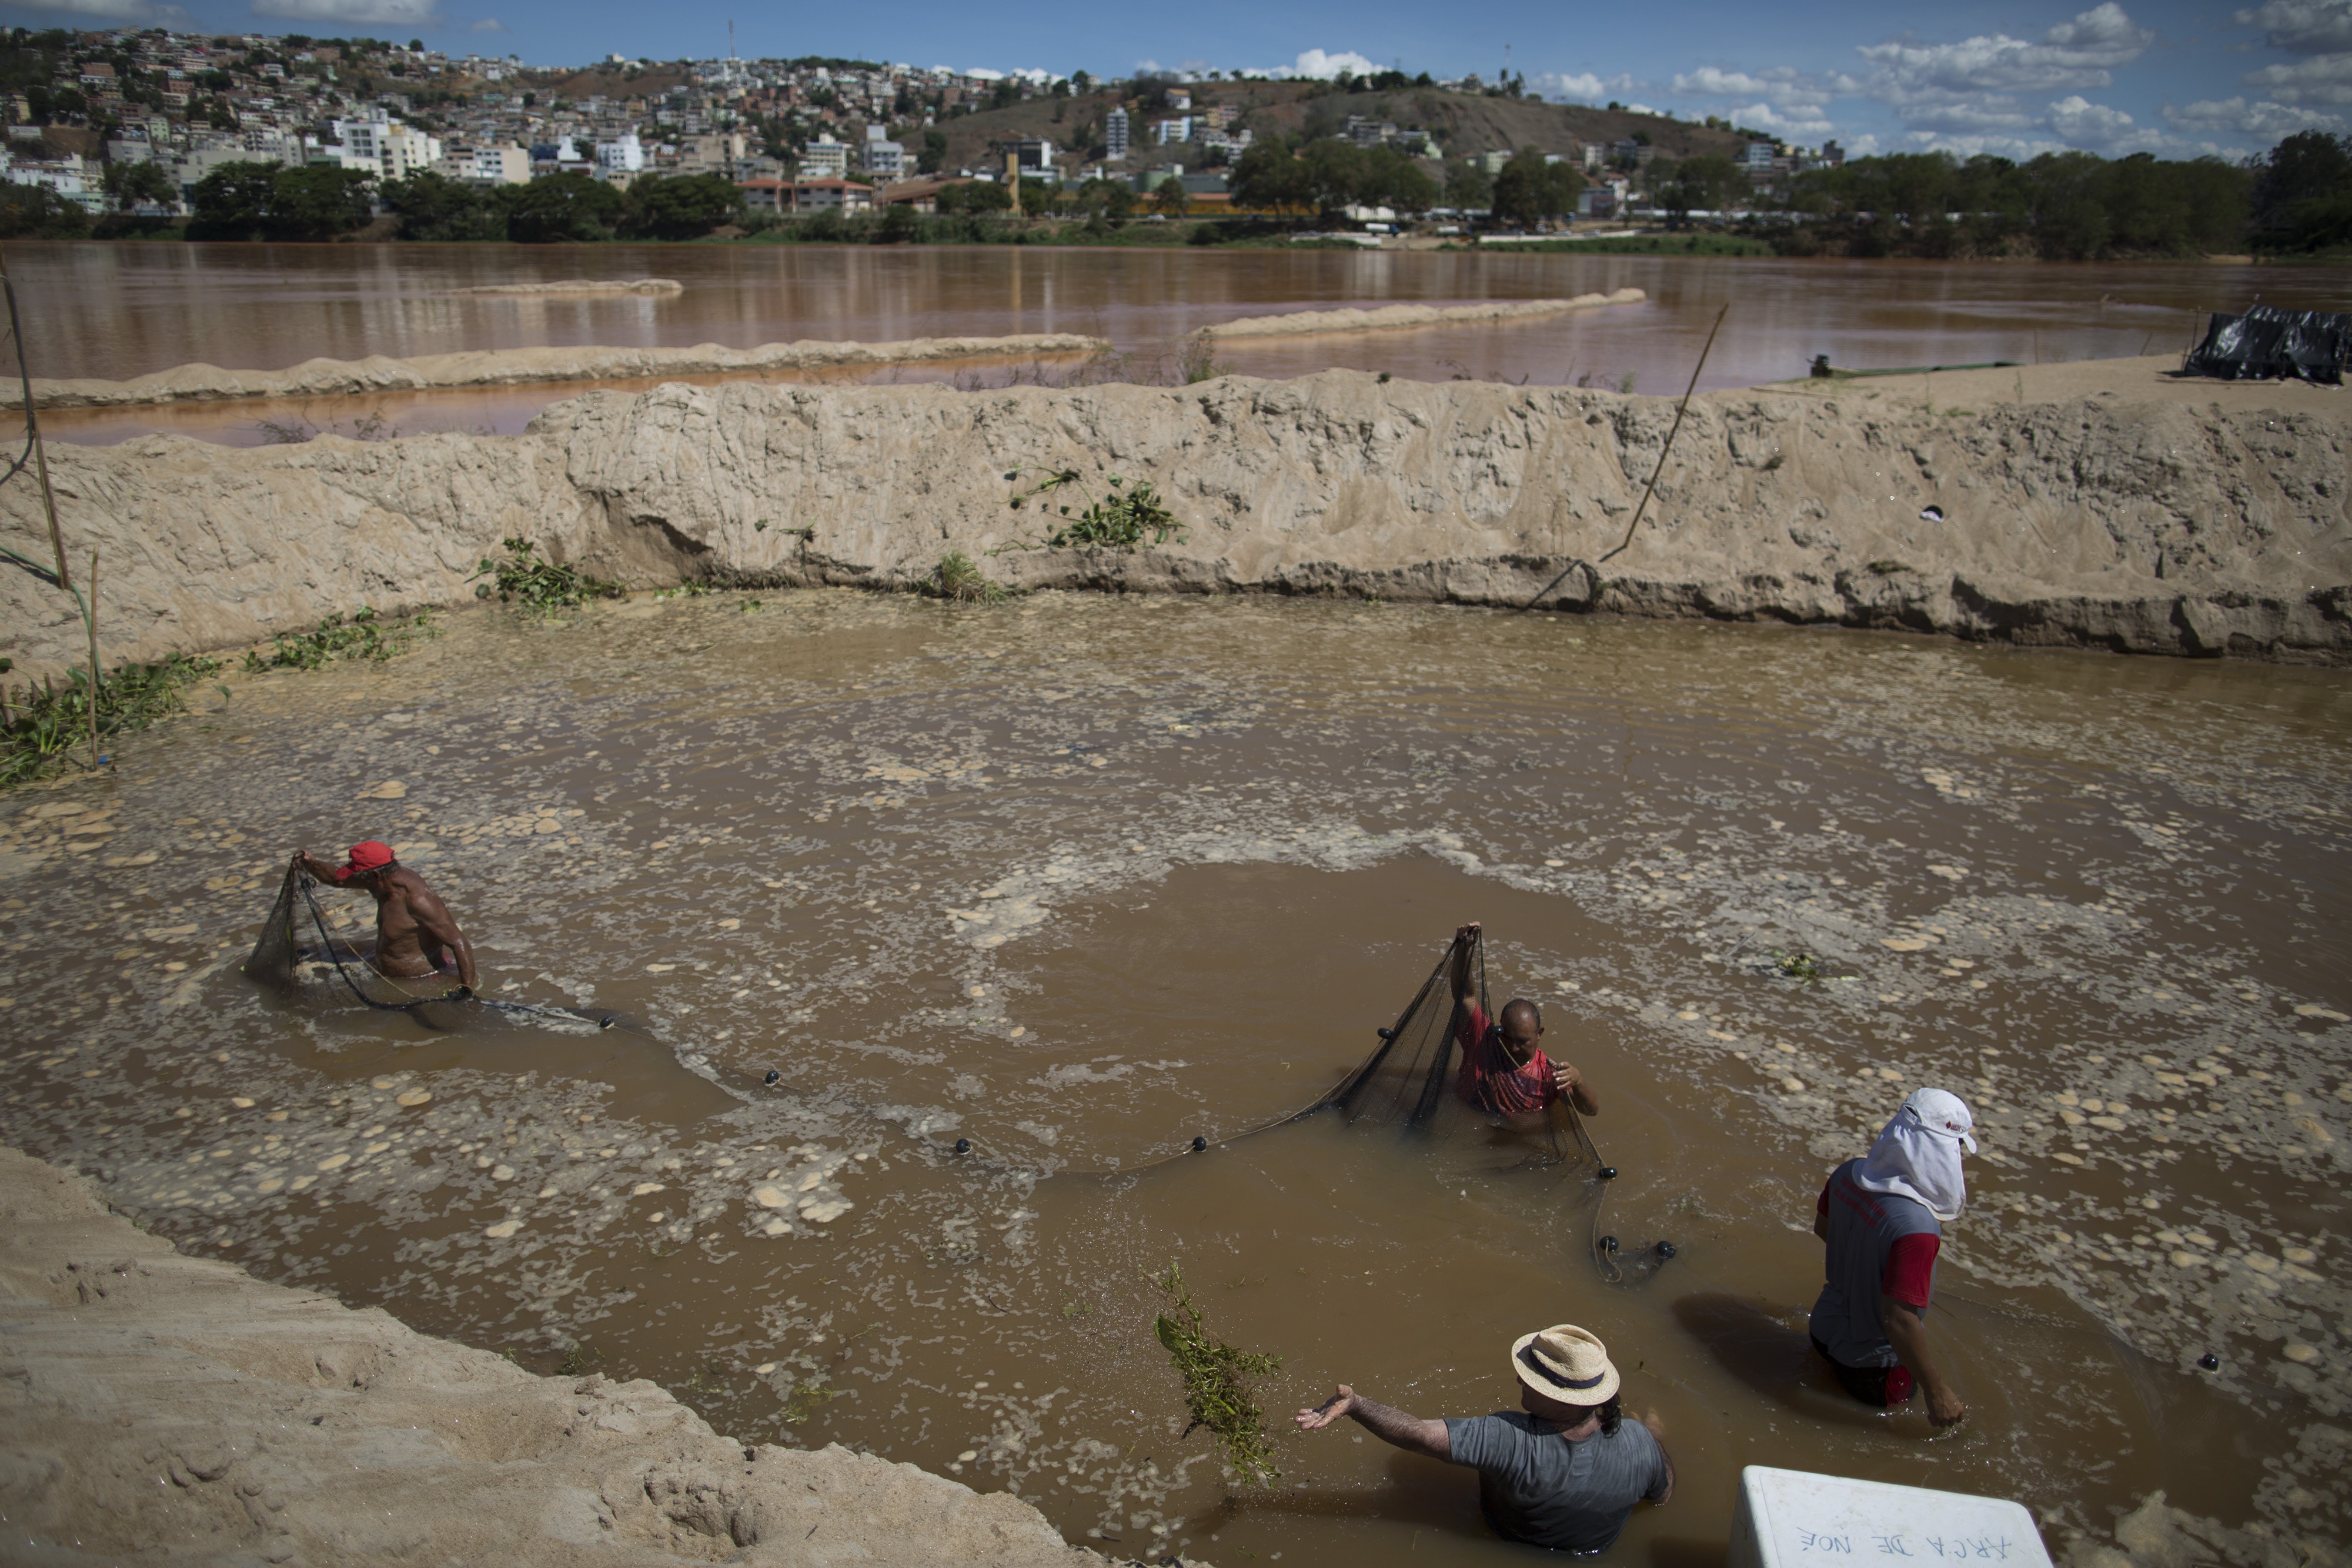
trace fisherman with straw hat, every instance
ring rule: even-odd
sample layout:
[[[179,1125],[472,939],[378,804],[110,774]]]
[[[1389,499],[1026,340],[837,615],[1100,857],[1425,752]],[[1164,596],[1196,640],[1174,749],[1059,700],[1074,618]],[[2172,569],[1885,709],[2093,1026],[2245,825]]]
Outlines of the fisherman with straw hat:
[[[1940,1427],[1962,1420],[1967,1409],[1929,1351],[1925,1322],[1944,1223],[1958,1219],[1966,1199],[1961,1155],[1977,1152],[1970,1110],[1959,1097],[1941,1089],[1923,1088],[1909,1096],[1865,1155],[1832,1170],[1818,1200],[1814,1232],[1826,1242],[1825,1284],[1811,1313],[1811,1339],[1844,1389],[1864,1404],[1884,1408],[1906,1405],[1916,1386],[1925,1388],[1929,1420]]]
[[[1392,1446],[1479,1470],[1482,1511],[1490,1527],[1507,1539],[1580,1555],[1598,1555],[1614,1542],[1638,1500],[1664,1505],[1674,1492],[1675,1470],[1650,1423],[1622,1421],[1619,1375],[1600,1339],[1580,1326],[1562,1324],[1522,1336],[1512,1346],[1512,1367],[1520,1385],[1520,1410],[1476,1417],[1423,1420],[1359,1396],[1345,1384],[1322,1406],[1299,1411],[1295,1421],[1301,1430],[1319,1430],[1346,1415]]]

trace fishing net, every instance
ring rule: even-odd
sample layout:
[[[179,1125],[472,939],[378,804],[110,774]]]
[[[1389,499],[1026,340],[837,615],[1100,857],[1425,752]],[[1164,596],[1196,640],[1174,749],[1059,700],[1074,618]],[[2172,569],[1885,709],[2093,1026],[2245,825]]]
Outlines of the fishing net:
[[[1453,978],[1457,962],[1466,963],[1474,978],[1478,1012],[1494,1019],[1486,990],[1482,942],[1475,936],[1457,937],[1363,1062],[1299,1118],[1329,1109],[1351,1124],[1370,1124],[1424,1141],[1435,1155],[1463,1174],[1488,1174],[1525,1185],[1529,1199],[1558,1205],[1563,1239],[1588,1249],[1605,1281],[1628,1284],[1646,1279],[1675,1252],[1668,1242],[1622,1246],[1601,1223],[1607,1189],[1618,1172],[1603,1163],[1578,1112],[1566,1097],[1554,1100],[1539,1113],[1504,1118],[1480,1112],[1455,1091],[1455,1066],[1470,1009],[1455,998]]]

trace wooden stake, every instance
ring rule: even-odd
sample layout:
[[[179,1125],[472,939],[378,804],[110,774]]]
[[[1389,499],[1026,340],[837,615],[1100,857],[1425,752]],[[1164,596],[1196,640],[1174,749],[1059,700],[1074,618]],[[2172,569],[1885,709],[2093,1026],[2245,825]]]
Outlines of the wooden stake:
[[[90,564],[85,617],[88,634],[91,680],[89,708],[89,737],[92,771],[100,765],[99,705],[101,688],[101,678],[96,632],[99,549],[93,546]]]
[[[1642,501],[1637,508],[1623,541],[1601,559],[1605,561],[1630,546],[1661,476],[1705,363],[1728,308],[1727,302],[1720,310],[1696,365],[1692,376],[1677,409],[1676,416]]]
[[[71,587],[45,453],[37,427],[37,413],[14,287],[5,267],[5,257],[0,257],[0,292],[5,292],[9,315],[10,329],[17,350],[24,410],[28,440],[33,449],[37,477],[42,497],[56,559],[59,586],[69,591]]]

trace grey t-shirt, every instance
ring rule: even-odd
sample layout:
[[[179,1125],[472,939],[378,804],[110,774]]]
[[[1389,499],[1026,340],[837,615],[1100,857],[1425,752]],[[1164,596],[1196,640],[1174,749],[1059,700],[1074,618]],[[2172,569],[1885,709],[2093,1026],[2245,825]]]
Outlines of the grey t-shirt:
[[[1573,1444],[1525,1411],[1446,1420],[1453,1462],[1479,1469],[1482,1502],[1487,1519],[1499,1531],[1527,1542],[1562,1551],[1596,1554],[1614,1542],[1637,1500],[1656,1500],[1665,1493],[1669,1473],[1662,1448],[1647,1427],[1633,1419],[1623,1420],[1613,1437],[1598,1434]]]

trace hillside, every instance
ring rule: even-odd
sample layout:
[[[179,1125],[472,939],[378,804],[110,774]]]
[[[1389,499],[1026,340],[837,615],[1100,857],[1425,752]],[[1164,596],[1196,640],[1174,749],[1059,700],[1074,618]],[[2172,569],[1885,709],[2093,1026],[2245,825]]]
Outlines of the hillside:
[[[1611,142],[1646,131],[1662,157],[1677,161],[1707,152],[1735,154],[1746,146],[1746,137],[1656,116],[1427,89],[1334,94],[1311,82],[1219,82],[1192,84],[1194,112],[1217,104],[1235,104],[1245,111],[1238,123],[1263,135],[1333,134],[1353,115],[1433,131],[1451,157],[1534,146],[1544,152],[1566,154],[1571,141]],[[946,120],[940,127],[948,135],[947,167],[982,167],[992,143],[1042,135],[1081,153],[1099,143],[1101,123],[1110,109],[1124,100],[1130,115],[1131,163],[1139,166],[1160,156],[1144,141],[1149,120],[1172,112],[1105,89],[1064,99],[1044,98]]]

